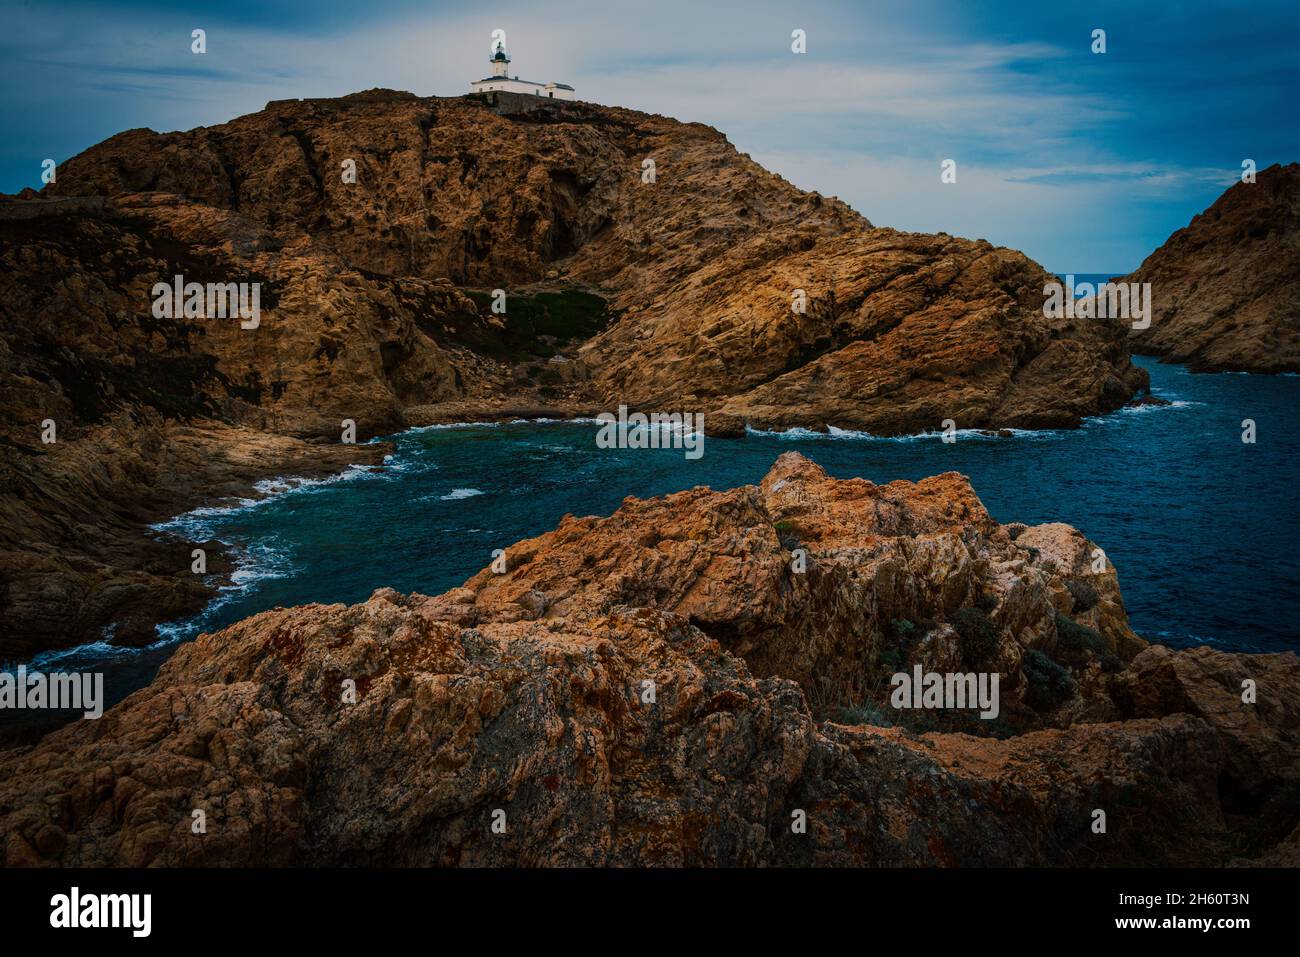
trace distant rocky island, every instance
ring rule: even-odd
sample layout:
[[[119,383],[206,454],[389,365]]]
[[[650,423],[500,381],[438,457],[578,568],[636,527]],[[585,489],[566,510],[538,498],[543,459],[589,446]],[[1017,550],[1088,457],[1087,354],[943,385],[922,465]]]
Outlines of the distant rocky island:
[[[1239,182],[1227,190],[1215,203],[1174,234],[1125,281],[1152,283],[1153,316],[1149,329],[1131,331],[1132,349],[1139,354],[1155,354],[1199,372],[1241,371],[1259,373],[1300,372],[1300,163],[1275,165],[1259,171],[1254,182]]]

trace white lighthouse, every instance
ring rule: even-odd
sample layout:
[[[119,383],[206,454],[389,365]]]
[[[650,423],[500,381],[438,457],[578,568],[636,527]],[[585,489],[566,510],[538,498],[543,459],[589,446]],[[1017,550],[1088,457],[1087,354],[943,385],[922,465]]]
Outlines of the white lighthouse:
[[[518,76],[510,77],[509,72],[510,58],[507,53],[503,41],[497,40],[489,59],[492,66],[492,76],[471,82],[471,92],[475,93],[496,91],[516,93],[563,100],[572,100],[576,98],[574,88],[566,84],[554,82],[544,83],[521,80]]]
[[[494,50],[490,57],[490,61],[493,67],[493,77],[508,78],[508,66],[510,59],[505,50],[503,41],[498,41]]]

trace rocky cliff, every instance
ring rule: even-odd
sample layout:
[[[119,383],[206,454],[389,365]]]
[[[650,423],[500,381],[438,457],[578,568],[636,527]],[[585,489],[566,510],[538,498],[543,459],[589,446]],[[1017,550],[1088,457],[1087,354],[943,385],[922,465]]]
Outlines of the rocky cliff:
[[[1275,165],[1259,172],[1254,183],[1239,182],[1148,257],[1126,281],[1151,283],[1153,309],[1150,329],[1130,332],[1134,352],[1158,355],[1201,372],[1236,371],[1271,373],[1300,371],[1300,163],[1286,166]]]
[[[180,648],[155,681],[95,721],[80,721],[31,746],[0,751],[0,835],[7,865],[354,864],[455,865],[1077,865],[1284,862],[1294,846],[1300,776],[1300,663],[1293,654],[1252,656],[1148,647],[1128,629],[1114,568],[1095,571],[1094,545],[1068,526],[998,525],[959,474],[885,485],[831,478],[793,452],[782,456],[760,485],[719,492],[701,488],[650,501],[628,500],[611,518],[566,518],[554,531],[509,548],[505,573],[486,571],[438,598],[381,590],[360,606],[312,606],[266,612]],[[1003,682],[1000,719],[892,709],[886,676],[915,667],[998,672]],[[1242,703],[1244,678],[1257,682],[1258,701]],[[1106,811],[1105,833],[1094,831],[1095,810]]]

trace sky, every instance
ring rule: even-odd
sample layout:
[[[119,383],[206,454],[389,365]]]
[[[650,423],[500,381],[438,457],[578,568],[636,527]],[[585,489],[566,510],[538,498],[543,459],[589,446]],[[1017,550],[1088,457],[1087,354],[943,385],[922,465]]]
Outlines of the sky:
[[[95,3],[0,0],[0,192],[39,186],[43,159],[64,160],[123,129],[182,130],[221,123],[281,98],[335,96],[379,86],[445,97],[467,92],[469,82],[487,75],[492,30],[505,30],[513,75],[574,85],[579,98],[706,123],[723,131],[737,148],[801,188],[839,197],[880,226],[980,238],[1022,250],[1054,272],[1125,274],[1239,178],[1244,159],[1265,166],[1300,161],[1300,5],[1295,1],[1053,2],[744,0],[407,2],[141,0]],[[191,53],[191,30],[206,30],[207,53]],[[956,163],[956,183],[941,183],[941,163]],[[1106,52],[1093,53],[1093,30],[1105,30]],[[791,51],[795,29],[806,35],[806,53]]]

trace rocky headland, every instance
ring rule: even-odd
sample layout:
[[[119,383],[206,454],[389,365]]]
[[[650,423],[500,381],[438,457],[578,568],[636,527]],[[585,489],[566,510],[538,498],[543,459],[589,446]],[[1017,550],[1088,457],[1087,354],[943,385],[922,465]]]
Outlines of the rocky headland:
[[[505,572],[484,571],[437,598],[378,590],[366,603],[270,610],[181,647],[153,682],[95,721],[77,721],[33,745],[0,751],[0,839],[6,865],[1085,865],[1294,864],[1300,802],[1300,663],[1294,654],[1248,655],[1149,646],[1129,629],[1115,571],[1079,531],[1064,525],[1002,525],[991,519],[965,478],[952,472],[914,483],[832,479],[799,454],[786,453],[759,485],[721,491],[699,488],[648,501],[630,499],[610,518],[566,518],[551,532],[508,548]],[[901,712],[889,704],[889,674],[923,670],[998,672],[1002,704],[996,721],[951,711]],[[1242,700],[1247,678],[1258,690],[1253,704]]]
[[[1165,361],[1186,364],[1195,372],[1245,371],[1255,373],[1300,372],[1300,163],[1275,165],[1258,172],[1254,183],[1238,182],[1223,193],[1215,203],[1172,236],[1123,282],[1151,282],[1152,317],[1150,328],[1130,332],[1134,353],[1160,355]]]
[[[112,138],[65,163],[49,193],[109,196],[161,191],[253,223],[279,241],[330,253],[363,273],[451,282],[468,291],[528,292],[535,285],[599,294],[610,310],[585,327],[572,315],[582,387],[551,391],[573,401],[736,414],[761,427],[833,425],[890,434],[920,431],[951,417],[963,427],[1068,427],[1084,416],[1118,409],[1145,381],[1128,361],[1121,322],[1047,320],[1042,314],[1044,271],[1021,254],[980,241],[880,229],[839,201],[797,189],[740,153],[713,128],[623,109],[518,96],[423,98],[387,90],[332,100],[282,101],[221,126],[165,135],[137,129]],[[498,385],[485,394],[513,399],[518,389]],[[452,335],[470,345],[484,345],[453,324]],[[346,162],[355,163],[356,183],[343,181]],[[453,395],[429,395],[429,401],[464,397],[465,383]],[[645,160],[654,161],[653,182],[646,182]]]

